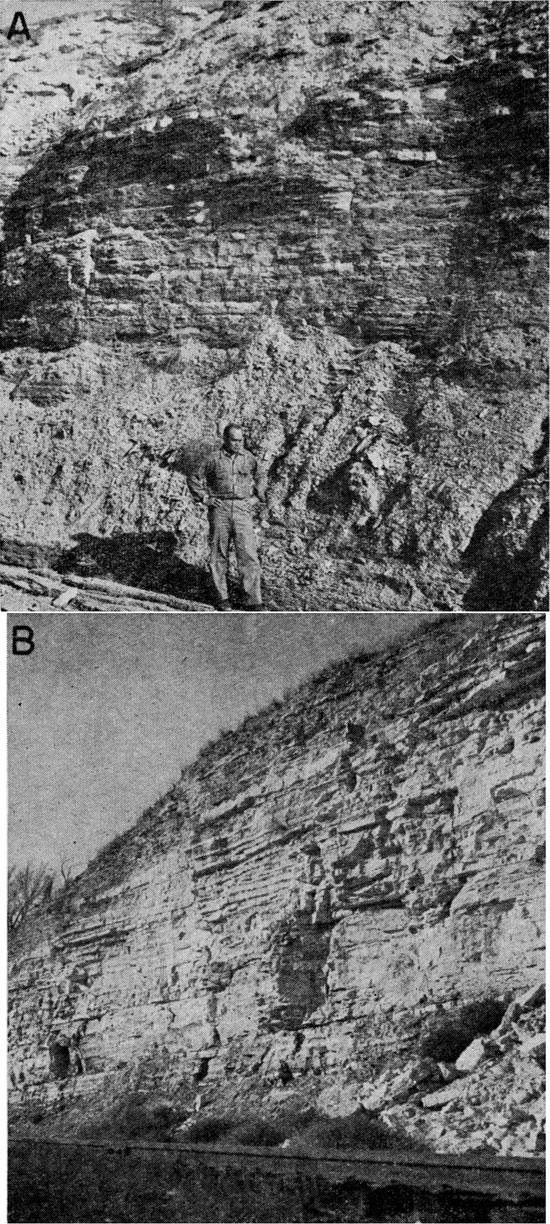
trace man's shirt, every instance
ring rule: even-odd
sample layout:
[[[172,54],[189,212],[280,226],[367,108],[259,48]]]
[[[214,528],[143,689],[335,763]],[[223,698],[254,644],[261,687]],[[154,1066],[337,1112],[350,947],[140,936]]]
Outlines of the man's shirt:
[[[203,501],[209,498],[228,500],[249,501],[255,492],[259,500],[264,500],[267,481],[258,461],[246,448],[240,454],[232,455],[222,448],[205,459],[197,471],[188,477],[188,485],[194,499]]]

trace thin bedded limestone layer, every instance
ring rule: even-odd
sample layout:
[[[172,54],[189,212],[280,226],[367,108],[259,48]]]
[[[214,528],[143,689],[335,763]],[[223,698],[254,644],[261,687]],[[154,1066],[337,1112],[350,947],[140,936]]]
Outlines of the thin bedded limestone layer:
[[[163,6],[164,24],[137,6],[71,16],[61,27],[41,26],[31,46],[6,45],[2,145],[6,174],[0,386],[3,562],[24,565],[28,549],[58,550],[75,546],[81,566],[136,586],[128,570],[154,562],[156,589],[166,590],[165,553],[170,546],[188,567],[170,593],[194,599],[191,570],[205,565],[206,527],[187,490],[184,475],[236,415],[268,468],[269,515],[260,532],[267,601],[282,609],[520,609],[545,608],[546,489],[540,433],[546,410],[546,268],[543,248],[546,177],[538,164],[546,114],[544,16],[540,4],[409,3],[250,2],[195,16],[175,3]]]
[[[543,974],[544,820],[543,772],[544,622],[540,616],[489,616],[447,618],[390,652],[340,664],[205,750],[170,793],[100,855],[49,911],[15,935],[11,969],[11,1050],[16,1095],[57,1098],[58,1088],[48,1080],[48,1042],[55,1031],[68,1037],[84,1024],[85,1075],[70,1081],[67,1093],[99,1098],[118,1074],[142,1073],[149,1087],[194,1098],[194,1076],[202,1066],[200,1091],[212,1108],[315,1099],[332,1087],[358,1100],[383,1066],[398,1067],[417,1050],[418,1023],[486,995],[511,998],[540,983]],[[281,1087],[281,1061],[294,1078]]]

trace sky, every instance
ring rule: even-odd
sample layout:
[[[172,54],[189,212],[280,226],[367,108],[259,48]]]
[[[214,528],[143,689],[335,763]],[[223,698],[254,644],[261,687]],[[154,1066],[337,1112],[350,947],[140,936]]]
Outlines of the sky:
[[[61,862],[79,872],[102,845],[135,822],[144,810],[165,792],[206,743],[222,730],[231,729],[333,660],[381,648],[437,618],[427,614],[215,614],[200,614],[16,614],[8,616],[8,783],[10,860],[16,864],[43,863],[59,872]],[[35,648],[31,655],[12,654],[12,627],[23,622],[33,628]]]

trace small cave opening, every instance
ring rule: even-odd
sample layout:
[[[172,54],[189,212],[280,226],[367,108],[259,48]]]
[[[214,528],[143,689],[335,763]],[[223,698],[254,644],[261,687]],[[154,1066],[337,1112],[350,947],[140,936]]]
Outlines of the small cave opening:
[[[193,1075],[193,1079],[196,1084],[200,1083],[208,1075],[210,1058],[203,1057],[199,1060]]]
[[[70,1073],[70,1052],[69,1039],[62,1036],[57,1036],[49,1043],[50,1073],[54,1079],[66,1079]]]

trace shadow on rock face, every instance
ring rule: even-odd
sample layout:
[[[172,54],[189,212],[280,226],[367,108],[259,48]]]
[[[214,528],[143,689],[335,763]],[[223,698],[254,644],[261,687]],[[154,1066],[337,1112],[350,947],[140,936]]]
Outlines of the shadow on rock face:
[[[463,557],[465,566],[476,570],[463,604],[465,610],[544,611],[548,610],[548,510],[547,497],[548,475],[547,461],[543,459],[537,470],[522,477],[509,489],[498,495],[479,520]]]
[[[170,532],[153,532],[142,535],[123,533],[104,538],[82,533],[76,536],[77,544],[58,555],[56,567],[61,573],[74,573],[86,577],[107,578],[126,585],[207,603],[213,602],[213,593],[206,573],[203,569],[183,561],[176,555],[177,537]]]
[[[122,533],[107,537],[99,537],[84,533],[74,536],[75,544],[67,548],[57,545],[30,544],[23,541],[1,539],[0,544],[0,562],[13,566],[21,566],[39,570],[46,567],[67,576],[74,574],[82,577],[111,580],[129,586],[209,604],[215,603],[214,594],[206,569],[185,562],[176,554],[177,536],[168,532],[153,532],[144,534]]]
[[[545,512],[536,523],[525,543],[525,547],[514,552],[507,547],[508,541],[504,529],[501,534],[489,532],[480,559],[478,570],[464,599],[464,610],[501,611],[548,611],[548,518]],[[504,497],[501,503],[505,510]]]

